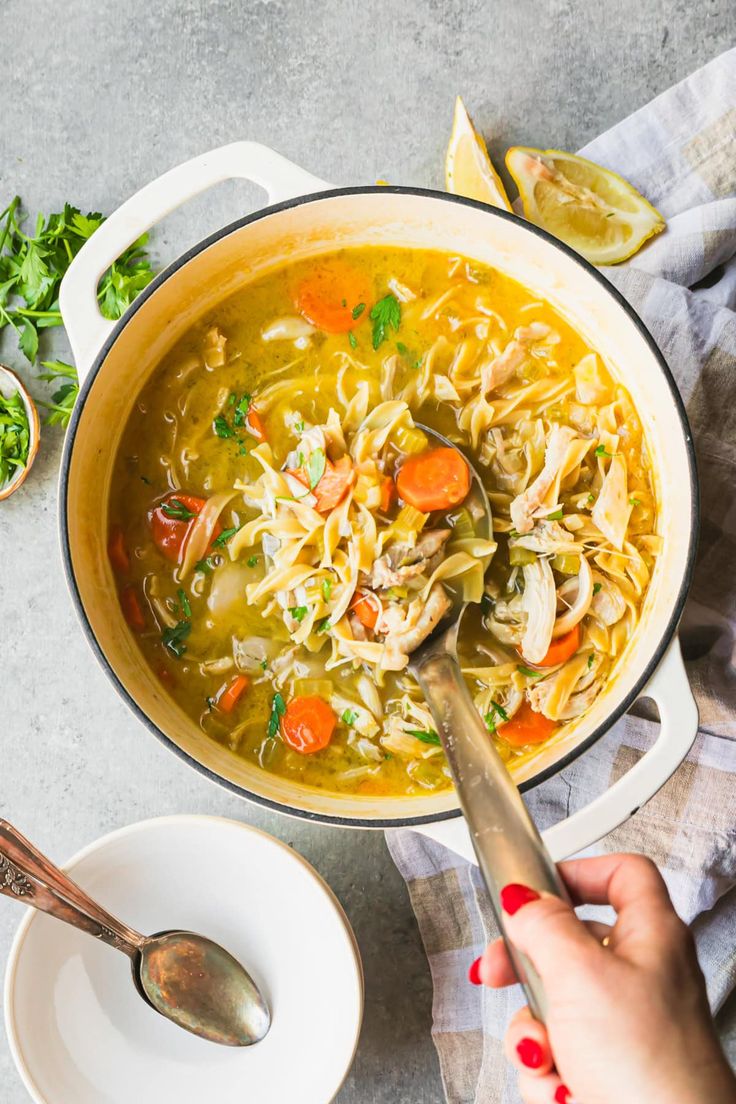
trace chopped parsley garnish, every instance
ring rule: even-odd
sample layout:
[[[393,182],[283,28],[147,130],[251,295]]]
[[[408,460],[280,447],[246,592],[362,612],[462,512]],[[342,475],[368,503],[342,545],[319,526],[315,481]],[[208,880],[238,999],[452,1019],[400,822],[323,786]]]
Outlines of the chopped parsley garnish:
[[[601,457],[605,456],[606,457],[611,458],[613,454],[612,454],[606,450],[605,446],[601,444],[595,450],[595,455]]]
[[[301,435],[304,432],[305,424],[303,420],[298,420],[300,421],[295,422],[294,427],[297,433]]]
[[[496,730],[496,716],[503,722],[508,722],[509,718],[507,713],[503,707],[496,700],[490,702],[490,710],[485,717],[485,722],[490,732],[495,734]]]
[[[173,627],[167,628],[162,632],[162,643],[175,657],[180,658],[186,651],[186,645],[184,642],[188,636],[191,630],[191,621],[187,620],[179,620]]]
[[[381,344],[388,336],[389,328],[397,332],[401,321],[401,308],[399,302],[393,294],[388,294],[374,304],[369,316],[373,324],[372,342],[374,350],[378,349]]]
[[[285,715],[286,707],[283,697],[280,693],[275,693],[272,699],[271,710],[267,727],[267,737],[271,739],[277,735],[279,729],[280,719]]]
[[[296,622],[301,623],[308,613],[308,606],[296,606],[289,608],[288,612]]]
[[[314,490],[324,474],[326,467],[326,457],[323,449],[318,448],[311,453],[307,462],[306,469],[309,482],[309,489]]]
[[[557,521],[562,520],[563,516],[563,509],[559,507],[559,509],[550,514],[546,515],[546,520],[552,520]]]
[[[593,586],[593,592],[592,590],[593,595],[596,595],[602,589],[602,585],[600,582],[596,582]]]
[[[629,504],[633,507],[635,507],[641,505],[641,500],[638,499],[634,497],[629,497]]]
[[[223,415],[218,415],[213,422],[213,430],[217,436],[224,439],[231,438],[235,436],[234,430],[227,421]]]
[[[333,580],[330,578],[326,578],[322,580],[321,589],[322,596],[325,603],[329,602],[333,584]]]
[[[348,336],[348,340],[350,345],[352,349],[356,349],[358,344],[357,340],[353,332],[349,330]]]
[[[210,574],[214,569],[216,565],[212,557],[209,556],[195,563],[195,570],[202,572],[205,574]]]
[[[594,661],[594,654],[595,653],[591,652],[588,657],[587,663],[588,669],[592,668]]]
[[[261,670],[265,672],[268,668],[268,662],[265,658],[260,663]]]
[[[25,467],[30,447],[30,426],[25,406],[20,393],[16,391],[7,398],[0,394],[0,485],[9,481],[17,472]],[[0,302],[2,294],[2,288],[0,288]]]
[[[366,307],[366,303],[362,302],[354,307],[352,311],[352,319],[357,320],[361,315]]]
[[[410,730],[408,734],[423,742],[432,745],[441,746],[441,741],[437,732],[433,730]]]
[[[191,510],[179,499],[175,497],[164,503],[161,506],[162,513],[167,517],[174,520],[189,521],[197,515]]]
[[[246,562],[248,567],[253,568],[258,564],[259,559],[258,555],[251,555]]]
[[[341,720],[347,725],[352,727],[357,719],[358,717],[357,712],[351,709],[346,709],[341,716]]]
[[[331,626],[329,617],[325,617],[316,623],[315,628],[316,632],[319,634],[326,633]]]
[[[517,671],[523,675],[527,677],[538,678],[543,676],[543,672],[537,671],[526,667],[521,665],[517,665]]]
[[[212,543],[212,547],[223,547],[239,530],[242,526],[237,526],[225,529],[224,529]]]
[[[396,341],[396,348],[400,355],[405,356],[407,355],[409,351],[406,345],[400,341]]]
[[[192,613],[190,603],[186,594],[183,588],[179,588],[177,593],[181,610],[186,618],[190,618]]]
[[[590,503],[594,503],[595,501],[595,496],[592,492],[588,494],[587,498],[587,502]]]
[[[235,408],[233,419],[233,424],[237,427],[245,425],[251,402],[251,395],[246,393],[242,395]],[[230,400],[235,400],[236,396],[232,395]]]

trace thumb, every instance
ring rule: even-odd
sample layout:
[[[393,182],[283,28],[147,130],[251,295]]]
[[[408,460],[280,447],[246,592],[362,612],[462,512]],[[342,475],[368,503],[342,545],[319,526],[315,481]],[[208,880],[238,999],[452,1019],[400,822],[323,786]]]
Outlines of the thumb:
[[[548,894],[540,895],[529,887],[518,884],[504,886],[500,894],[504,926],[508,937],[517,949],[527,955],[542,978],[551,977],[561,970],[567,972],[571,963],[580,964],[586,960],[593,962],[603,953],[600,944],[576,915],[571,904],[559,897]]]

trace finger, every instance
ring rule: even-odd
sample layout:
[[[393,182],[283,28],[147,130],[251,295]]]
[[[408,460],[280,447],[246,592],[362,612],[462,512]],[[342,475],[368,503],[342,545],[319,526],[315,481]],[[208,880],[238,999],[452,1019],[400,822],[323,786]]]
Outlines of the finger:
[[[574,1104],[572,1095],[567,1087],[563,1083],[557,1073],[553,1071],[542,1077],[537,1077],[527,1072],[520,1073],[518,1079],[518,1088],[524,1104]]]
[[[610,904],[620,914],[631,906],[661,915],[662,911],[670,912],[672,907],[666,886],[659,871],[654,863],[643,855],[627,854],[614,854],[594,858],[571,860],[560,864],[559,869],[575,903]]]
[[[504,938],[498,938],[489,945],[480,960],[477,976],[481,983],[493,988],[501,988],[515,984],[518,980],[511,961]],[[611,926],[599,921],[583,921],[584,925],[600,944],[607,940],[607,945],[612,945],[614,930]]]
[[[547,1075],[553,1068],[554,1064],[547,1032],[543,1024],[533,1017],[528,1007],[524,1007],[513,1016],[507,1028],[504,1040],[504,1049],[508,1060],[518,1069],[526,1072],[529,1076],[538,1078]]]
[[[538,895],[527,887],[520,885],[507,885],[501,891],[500,897],[504,915],[504,924],[507,935],[516,948],[527,955],[543,979],[552,979],[572,961],[582,970],[596,971],[602,963],[601,955],[605,954],[597,940],[582,921],[578,919],[572,907],[567,901],[552,895]]]

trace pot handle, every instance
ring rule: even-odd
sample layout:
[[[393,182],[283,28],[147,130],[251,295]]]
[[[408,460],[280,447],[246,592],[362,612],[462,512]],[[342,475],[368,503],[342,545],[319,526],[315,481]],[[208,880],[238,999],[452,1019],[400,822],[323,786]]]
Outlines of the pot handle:
[[[694,742],[698,725],[698,710],[687,679],[678,639],[675,635],[655,672],[640,695],[652,698],[658,707],[660,718],[660,731],[655,743],[630,770],[606,791],[569,817],[541,833],[544,842],[555,861],[560,861],[589,847],[628,819],[658,791],[680,765]],[[477,862],[465,821],[459,818],[420,827],[416,830],[440,843],[472,862]]]
[[[115,324],[101,316],[97,300],[97,289],[101,276],[125,250],[153,225],[186,201],[215,185],[228,179],[243,178],[263,187],[267,193],[269,205],[298,196],[327,189],[332,186],[309,173],[265,145],[247,141],[239,141],[218,148],[178,165],[142,188],[121,205],[102,225],[85,244],[69,268],[60,288],[60,308],[81,382]]]

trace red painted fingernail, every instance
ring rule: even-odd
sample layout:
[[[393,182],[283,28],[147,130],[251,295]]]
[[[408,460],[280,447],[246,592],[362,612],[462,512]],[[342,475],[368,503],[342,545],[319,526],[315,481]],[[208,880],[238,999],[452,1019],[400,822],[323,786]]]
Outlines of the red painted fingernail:
[[[533,1069],[537,1069],[542,1065],[544,1058],[544,1051],[540,1043],[533,1039],[529,1038],[524,1038],[516,1045],[516,1050],[523,1065],[528,1068]]]
[[[571,1091],[562,1083],[557,1089],[554,1096],[554,1100],[555,1104],[569,1104],[571,1101]]]
[[[479,957],[472,963],[468,971],[468,979],[472,984],[477,986],[482,984],[480,973],[481,958]]]
[[[524,905],[539,899],[540,894],[526,885],[512,883],[503,887],[500,892],[500,899],[503,910],[509,915],[513,915]]]

